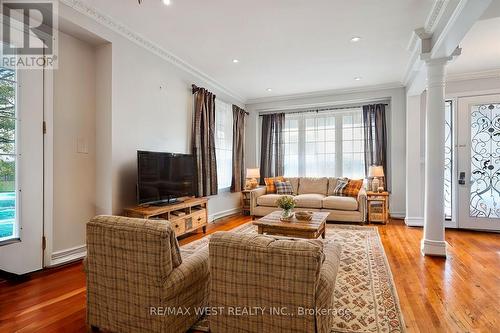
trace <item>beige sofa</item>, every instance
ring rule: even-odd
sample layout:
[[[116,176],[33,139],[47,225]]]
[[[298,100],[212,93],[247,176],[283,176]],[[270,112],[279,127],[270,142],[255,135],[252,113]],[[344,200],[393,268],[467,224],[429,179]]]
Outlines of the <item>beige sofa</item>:
[[[174,231],[169,222],[112,216],[99,216],[92,219],[87,225],[87,256],[84,262],[85,266],[87,287],[87,323],[94,328],[116,332],[157,332],[184,333],[201,317],[194,309],[207,306],[209,293],[209,275],[208,252],[206,247],[187,255],[181,254]],[[169,309],[190,309],[188,314],[167,313]]]
[[[327,221],[344,222],[351,222],[364,223],[366,220],[366,192],[364,188],[361,189],[357,197],[337,196],[333,195],[337,182],[337,178],[310,178],[302,177],[300,178],[285,178],[292,184],[296,206],[295,211],[305,210],[330,212]],[[264,216],[274,211],[279,210],[276,205],[276,200],[282,196],[277,194],[266,194],[266,187],[261,187],[251,192],[250,212],[252,216],[257,217]]]
[[[238,234],[229,232],[217,232],[211,238],[209,244],[209,259],[211,279],[210,298],[210,306],[217,309],[222,306],[221,312],[210,317],[210,332],[215,333],[234,333],[289,332],[312,332],[329,333],[334,324],[336,307],[333,296],[337,274],[340,262],[341,246],[334,242],[325,243],[315,240],[291,240],[259,235]],[[230,309],[257,309],[261,309],[250,313],[231,313]],[[313,310],[305,312],[304,309]]]

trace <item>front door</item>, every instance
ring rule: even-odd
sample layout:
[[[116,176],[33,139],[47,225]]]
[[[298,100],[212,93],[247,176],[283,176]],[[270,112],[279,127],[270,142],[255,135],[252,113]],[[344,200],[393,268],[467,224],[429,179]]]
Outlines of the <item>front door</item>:
[[[489,95],[485,96],[458,98],[457,123],[457,155],[458,211],[458,228],[500,231],[500,95]]]
[[[44,79],[43,70],[14,70],[6,68],[0,68],[0,270],[6,271],[17,274],[22,274],[41,269],[43,262],[42,238],[43,232],[43,133],[42,129],[43,117],[43,107]]]

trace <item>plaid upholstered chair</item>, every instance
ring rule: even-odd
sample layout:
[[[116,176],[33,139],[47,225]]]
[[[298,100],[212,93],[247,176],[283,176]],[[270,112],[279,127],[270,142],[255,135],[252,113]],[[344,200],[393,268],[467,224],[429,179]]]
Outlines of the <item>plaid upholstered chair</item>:
[[[221,307],[217,315],[210,315],[210,333],[223,333],[254,332],[259,333],[276,332],[330,332],[335,314],[333,297],[336,278],[340,260],[340,245],[332,243],[325,245],[319,240],[292,240],[259,235],[249,235],[226,232],[212,234],[209,245],[211,283],[210,292],[210,306],[214,308]]]
[[[178,244],[174,232],[169,223],[162,221],[146,220],[112,216],[97,216],[87,224],[87,256],[85,263],[87,282],[87,322],[94,329],[104,329],[114,332],[185,332],[199,319],[194,308],[207,306],[209,286],[208,251],[201,251],[181,258]],[[167,313],[168,309],[191,309],[189,313]]]

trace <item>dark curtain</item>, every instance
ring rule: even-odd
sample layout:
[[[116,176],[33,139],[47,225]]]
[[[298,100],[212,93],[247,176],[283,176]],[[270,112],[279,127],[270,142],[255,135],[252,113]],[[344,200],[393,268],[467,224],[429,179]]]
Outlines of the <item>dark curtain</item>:
[[[245,154],[244,150],[245,140],[245,133],[246,111],[235,105],[232,106],[233,114],[233,143],[232,166],[232,173],[231,192],[240,192],[243,190],[245,182],[245,165],[244,160]]]
[[[379,165],[383,166],[385,176],[387,176],[388,172],[387,165],[387,132],[386,123],[385,104],[374,104],[363,106],[364,143],[365,170],[365,174],[368,175],[368,168],[372,165]],[[389,189],[388,177],[385,178],[386,189]]]
[[[192,134],[192,151],[195,161],[197,174],[196,175],[197,196],[208,196],[217,194],[218,189],[217,182],[217,171],[215,145],[215,100],[216,96],[205,89],[197,87],[193,85],[194,105],[194,112]]]
[[[260,168],[260,175],[261,173],[260,183],[264,185],[264,178],[279,176],[284,175],[284,162],[283,158],[284,152],[282,133],[284,125],[285,117],[285,113],[277,113],[275,114],[263,115],[262,120],[261,155]]]

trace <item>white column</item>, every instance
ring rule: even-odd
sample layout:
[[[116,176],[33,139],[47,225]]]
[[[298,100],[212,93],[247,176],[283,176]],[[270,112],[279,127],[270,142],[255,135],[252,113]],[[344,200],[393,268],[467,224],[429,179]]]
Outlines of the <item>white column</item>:
[[[424,211],[424,237],[421,242],[421,250],[423,255],[427,255],[446,256],[446,244],[444,236],[445,232],[444,224],[445,220],[444,211],[444,164],[445,126],[445,67],[449,58],[443,58],[439,59],[426,60],[427,72],[426,134],[425,139],[425,188]]]

